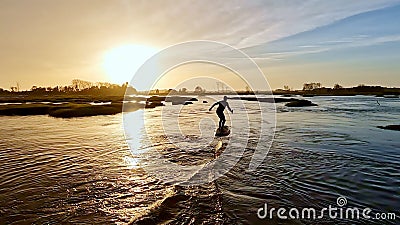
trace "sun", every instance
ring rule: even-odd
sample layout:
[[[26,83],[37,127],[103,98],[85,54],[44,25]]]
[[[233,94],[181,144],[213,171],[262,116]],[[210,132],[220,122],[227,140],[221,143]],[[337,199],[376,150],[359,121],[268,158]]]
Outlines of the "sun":
[[[121,84],[125,82],[130,82],[132,78],[136,72],[144,62],[152,56],[157,53],[157,49],[149,46],[141,45],[121,45],[123,46],[116,47],[106,52],[104,56],[103,62],[103,66],[105,71],[109,77],[112,83]]]

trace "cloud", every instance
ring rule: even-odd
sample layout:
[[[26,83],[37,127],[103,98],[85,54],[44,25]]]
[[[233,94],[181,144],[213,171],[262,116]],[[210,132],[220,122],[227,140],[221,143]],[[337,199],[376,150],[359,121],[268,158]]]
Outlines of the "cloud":
[[[289,4],[285,1],[267,2],[248,10],[248,19],[247,23],[242,25],[254,27],[251,31],[245,30],[241,30],[235,35],[240,35],[240,32],[246,33],[244,38],[236,44],[237,47],[244,48],[254,46],[263,43],[267,43],[273,41],[299,33],[311,30],[360,13],[369,11],[393,5],[400,2],[398,1],[324,1],[307,0],[303,1],[291,1]],[[237,26],[243,26],[239,24]]]
[[[80,20],[95,29],[109,29],[107,36],[112,35],[119,37],[124,36],[128,39],[151,42],[160,46],[175,44],[179,42],[202,39],[224,42],[239,48],[249,47],[276,40],[323,26],[353,15],[389,6],[400,2],[396,0],[368,0],[358,1],[338,0],[334,1],[316,0],[269,1],[261,0],[248,1],[244,0],[236,0],[228,1],[220,0],[190,1],[170,1],[166,0],[154,1],[134,1],[122,0],[117,3],[113,1],[101,1],[90,9],[87,5],[78,11],[76,20]],[[78,4],[64,3],[65,8],[75,10]]]
[[[335,22],[325,26],[278,40],[242,49],[252,57],[270,59],[271,56],[279,55],[281,59],[297,55],[319,53],[339,49],[343,49],[357,47],[363,47],[380,44],[388,42],[394,42],[399,41],[400,34],[400,30],[396,21],[397,16],[400,12],[400,5],[396,6],[388,7],[358,14]]]
[[[334,1],[316,0],[267,1],[263,0],[234,0],[230,1],[220,0],[189,1],[163,0],[156,1],[138,0],[124,0],[114,1],[104,0],[88,1],[72,0],[66,1],[38,0],[34,2],[27,0],[0,2],[0,49],[0,73],[8,75],[0,77],[0,82],[8,82],[10,76],[18,80],[28,79],[27,72],[33,77],[42,77],[45,84],[51,76],[55,81],[57,76],[63,76],[67,79],[77,77],[99,79],[100,74],[104,75],[99,66],[103,54],[110,49],[125,44],[143,44],[161,48],[181,42],[193,40],[211,40],[226,43],[239,48],[248,50],[256,58],[266,57],[272,60],[281,60],[293,54],[317,52],[334,45],[337,40],[333,34],[323,41],[334,41],[330,43],[320,43],[316,41],[300,43],[272,43],[279,40],[316,29],[353,15],[390,6],[400,2],[399,0],[366,0],[358,1],[338,0]],[[29,65],[29,69],[23,69],[20,65]],[[49,65],[58,71],[49,71]],[[312,46],[321,45],[320,50]],[[35,78],[26,83],[36,82]],[[281,52],[280,56],[272,53]],[[353,41],[344,39],[340,41]]]

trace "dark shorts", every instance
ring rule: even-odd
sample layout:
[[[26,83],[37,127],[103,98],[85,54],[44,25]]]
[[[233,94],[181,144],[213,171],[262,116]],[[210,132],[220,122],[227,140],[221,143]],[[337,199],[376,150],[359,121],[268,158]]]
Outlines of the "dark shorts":
[[[221,120],[225,120],[225,116],[223,111],[216,110],[218,111],[216,112],[218,116]]]

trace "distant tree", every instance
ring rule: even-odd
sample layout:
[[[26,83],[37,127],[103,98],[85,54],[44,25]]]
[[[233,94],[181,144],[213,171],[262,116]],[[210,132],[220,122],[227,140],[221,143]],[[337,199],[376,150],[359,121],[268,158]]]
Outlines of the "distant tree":
[[[182,88],[178,91],[181,93],[186,93],[187,92],[187,88]]]
[[[334,87],[334,89],[342,89],[344,87],[338,84],[335,84]]]
[[[72,86],[64,86],[61,90],[62,92],[69,93],[75,90],[74,89]]]
[[[92,82],[80,80],[81,79],[75,79],[73,80],[72,81],[72,86],[73,86],[75,90],[80,90],[89,89],[93,86]]]
[[[307,83],[303,84],[303,90],[308,91],[316,89],[321,88],[321,83],[317,83],[311,82],[313,83]]]
[[[283,89],[286,91],[289,91],[290,89],[288,85],[284,85]]]
[[[202,93],[204,91],[203,88],[202,88],[199,86],[197,86],[194,90],[195,93]]]
[[[94,85],[98,87],[98,88],[103,87],[109,88],[111,85],[110,83],[106,82],[96,82]]]

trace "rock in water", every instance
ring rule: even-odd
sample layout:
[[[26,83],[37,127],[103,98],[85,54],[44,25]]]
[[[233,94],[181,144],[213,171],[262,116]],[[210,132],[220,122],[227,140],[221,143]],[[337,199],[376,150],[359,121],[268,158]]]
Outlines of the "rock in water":
[[[230,134],[230,130],[228,126],[224,126],[221,131],[220,127],[219,129],[218,127],[215,134],[215,136],[226,136]]]
[[[378,126],[378,128],[389,130],[393,130],[400,131],[400,125],[388,125],[386,126]]]
[[[312,106],[317,106],[317,104],[311,102],[311,101],[300,99],[302,100],[298,100],[292,101],[286,104],[285,106],[290,107],[297,107]]]

